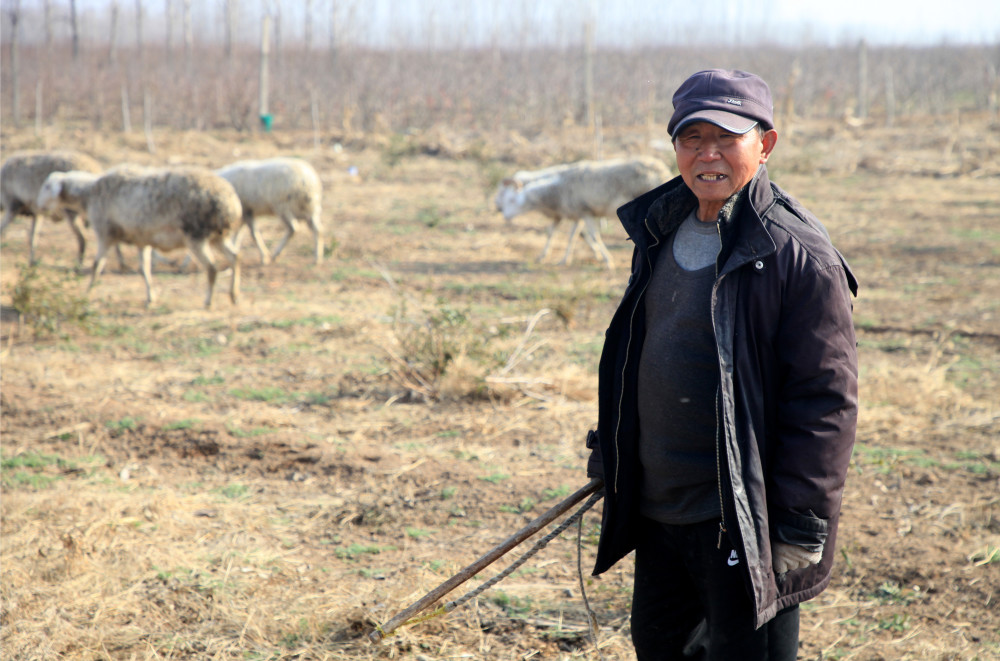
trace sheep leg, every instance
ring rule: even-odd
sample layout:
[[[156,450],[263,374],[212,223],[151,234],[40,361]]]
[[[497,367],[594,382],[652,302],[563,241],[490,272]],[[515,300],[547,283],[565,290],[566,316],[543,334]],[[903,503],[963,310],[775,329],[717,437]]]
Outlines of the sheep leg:
[[[84,234],[84,225],[83,220],[79,214],[73,211],[67,211],[67,221],[71,230],[74,234],[78,244],[77,266],[82,267],[86,245],[86,240]]]
[[[561,265],[568,265],[572,263],[572,254],[575,242],[584,225],[584,219],[579,219],[574,222],[569,235],[567,249],[563,259],[558,263]]]
[[[559,223],[561,219],[556,219],[550,224],[545,245],[542,252],[536,260],[540,262],[546,258],[550,250],[556,227]]]
[[[132,271],[127,265],[124,258],[120,245],[116,243],[115,249],[118,265],[119,273],[127,273]],[[141,257],[141,248],[140,250],[140,259]]]
[[[38,236],[40,232],[43,221],[41,216],[37,215],[33,215],[29,229],[29,263],[34,264],[36,263],[35,254]]]
[[[266,245],[257,231],[255,223],[255,218],[253,214],[245,211],[243,218],[243,225],[248,228],[260,254],[261,263],[266,265],[270,263],[271,259]],[[242,237],[242,225],[237,233],[237,237],[241,243]],[[239,247],[239,242],[235,244]]]
[[[282,215],[281,218],[285,225],[285,233],[279,243],[271,254],[271,260],[275,261],[295,232],[295,218],[289,215]]]
[[[141,248],[141,270],[145,283],[147,295],[147,307],[151,307],[154,303],[155,295],[152,286],[152,277],[151,273],[152,263],[152,251],[153,249],[151,245],[146,245]]]
[[[323,256],[322,235],[322,231],[320,219],[320,214],[318,211],[315,215],[308,217],[308,223],[309,227],[313,234],[314,239],[315,263],[318,265],[322,263]]]
[[[98,234],[98,240],[97,251],[93,265],[91,278],[87,288],[88,293],[93,288],[98,278],[104,269],[107,259],[107,252],[109,247],[104,239]]]
[[[8,226],[13,220],[15,216],[12,209],[12,204],[5,204],[5,209],[4,209],[2,222],[0,222],[0,236],[2,236]]]
[[[600,227],[597,221],[593,217],[589,217],[584,218],[586,225],[583,236],[597,257],[603,259],[609,270],[613,270],[613,265],[611,256],[600,236]]]
[[[239,296],[241,269],[240,271],[239,252],[238,247],[224,240],[220,240],[216,242],[216,247],[224,254],[231,264],[232,274],[232,279],[230,289],[230,299],[233,304],[238,303]]]
[[[212,305],[213,293],[218,270],[214,262],[214,259],[207,241],[203,239],[201,240],[193,241],[188,245],[190,253],[204,266],[207,273],[207,281],[208,287],[204,305],[206,309],[210,309]],[[234,278],[237,276],[234,263]]]

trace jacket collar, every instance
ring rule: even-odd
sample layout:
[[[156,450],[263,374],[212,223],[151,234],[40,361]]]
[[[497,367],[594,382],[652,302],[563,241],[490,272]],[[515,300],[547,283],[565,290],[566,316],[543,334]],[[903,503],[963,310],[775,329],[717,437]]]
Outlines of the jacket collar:
[[[766,167],[762,164],[749,184],[735,194],[724,206],[719,218],[722,247],[719,264],[727,264],[731,257],[736,259],[734,266],[773,252],[774,242],[764,226],[763,216],[775,202],[775,195],[770,183]],[[628,235],[637,246],[649,243],[646,220],[650,220],[649,227],[657,239],[672,233],[697,205],[697,199],[679,176],[619,208],[618,215]]]

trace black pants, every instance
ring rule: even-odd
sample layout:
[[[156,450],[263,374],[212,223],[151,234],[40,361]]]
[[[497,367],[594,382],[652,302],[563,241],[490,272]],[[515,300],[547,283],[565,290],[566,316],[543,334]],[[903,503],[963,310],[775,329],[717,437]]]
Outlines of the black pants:
[[[697,659],[701,661],[793,661],[797,658],[799,625],[799,608],[794,606],[779,612],[775,618],[755,631],[753,624],[753,605],[745,583],[741,559],[736,556],[727,536],[723,536],[722,547],[717,549],[719,520],[689,525],[669,525],[643,519],[643,529],[637,549],[631,620],[632,639],[639,661],[659,661]]]

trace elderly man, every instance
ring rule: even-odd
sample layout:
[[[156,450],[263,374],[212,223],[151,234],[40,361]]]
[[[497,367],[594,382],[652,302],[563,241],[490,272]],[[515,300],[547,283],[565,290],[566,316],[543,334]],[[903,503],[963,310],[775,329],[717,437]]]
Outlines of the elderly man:
[[[606,495],[595,576],[635,549],[635,573],[631,620],[633,641],[639,660],[697,658],[718,661],[795,660],[798,646],[798,604],[819,594],[830,580],[842,494],[855,437],[857,413],[857,361],[851,298],[857,291],[856,279],[817,218],[769,179],[765,165],[777,142],[770,90],[761,77],[741,71],[709,70],[693,74],[676,91],[669,125],[680,176],[623,206],[617,213],[634,244],[631,278],[608,330],[600,363],[598,427],[588,435],[588,475],[604,479]]]

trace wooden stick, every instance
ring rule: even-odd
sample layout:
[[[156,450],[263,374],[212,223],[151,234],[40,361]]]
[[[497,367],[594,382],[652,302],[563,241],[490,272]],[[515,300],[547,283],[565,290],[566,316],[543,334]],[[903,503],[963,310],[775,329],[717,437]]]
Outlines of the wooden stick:
[[[379,643],[402,624],[434,603],[461,584],[473,577],[479,572],[571,508],[586,497],[603,487],[603,481],[595,477],[586,485],[532,521],[475,561],[445,581],[389,620],[385,625],[378,627],[369,634],[369,639],[374,643]]]

